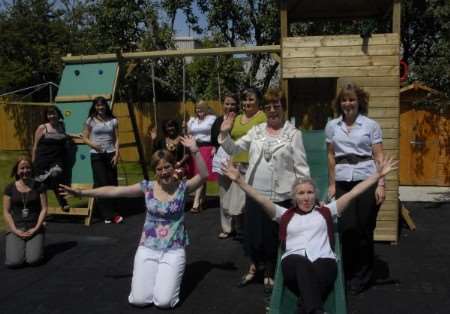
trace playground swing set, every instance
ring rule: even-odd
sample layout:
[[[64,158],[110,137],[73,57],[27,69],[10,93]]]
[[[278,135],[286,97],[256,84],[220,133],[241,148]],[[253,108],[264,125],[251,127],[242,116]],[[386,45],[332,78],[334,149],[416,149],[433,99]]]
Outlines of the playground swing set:
[[[369,92],[371,96],[369,116],[378,120],[383,130],[384,138],[383,146],[387,154],[398,158],[400,69],[400,29],[401,5],[400,0],[376,0],[369,2],[362,0],[348,0],[338,1],[326,0],[306,1],[280,0],[281,45],[172,50],[79,56],[69,55],[63,58],[65,66],[55,103],[63,113],[68,133],[77,133],[85,120],[92,100],[103,95],[113,107],[120,69],[126,61],[138,59],[154,59],[160,57],[212,56],[235,54],[271,53],[281,65],[281,85],[288,101],[288,115],[295,116],[306,102],[299,92],[305,91],[305,86],[313,86],[311,93],[319,96],[326,80],[329,93],[334,95],[337,89],[350,79]],[[357,19],[369,17],[385,16],[392,13],[392,32],[383,34],[355,35],[340,35],[289,37],[289,24],[300,20],[323,19]],[[396,243],[398,239],[399,204],[398,197],[398,175],[395,171],[386,178],[386,200],[379,213],[374,240]],[[312,173],[321,191],[326,191],[327,177],[326,149],[322,125],[312,125],[316,131],[304,132],[304,141]],[[295,313],[297,298],[283,284],[282,274],[278,262],[270,309],[271,314]],[[80,187],[90,186],[93,182],[87,146],[79,142],[72,174],[72,185]],[[326,305],[327,312],[335,314],[346,314],[346,301],[339,244],[335,244],[338,263],[338,275],[333,292],[329,295]],[[128,111],[136,141],[127,145],[137,145],[144,176],[147,172],[134,114],[133,104],[128,103]],[[88,208],[74,208],[68,214],[85,216],[85,223],[89,225],[94,199],[89,199]],[[157,128],[157,109],[154,72],[154,66],[152,62],[152,80],[154,124]],[[183,107],[185,103],[185,70],[183,65]],[[339,234],[334,237],[339,241]]]

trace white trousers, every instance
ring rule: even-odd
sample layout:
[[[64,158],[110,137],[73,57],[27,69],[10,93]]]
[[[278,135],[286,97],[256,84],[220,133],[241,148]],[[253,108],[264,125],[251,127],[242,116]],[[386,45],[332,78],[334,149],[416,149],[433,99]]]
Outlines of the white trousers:
[[[139,306],[145,306],[153,303],[155,306],[163,308],[173,308],[179,301],[180,286],[186,263],[186,256],[184,248],[171,250],[165,252],[148,248],[140,245],[137,250],[135,257],[133,275],[130,294],[128,299],[131,304]]]

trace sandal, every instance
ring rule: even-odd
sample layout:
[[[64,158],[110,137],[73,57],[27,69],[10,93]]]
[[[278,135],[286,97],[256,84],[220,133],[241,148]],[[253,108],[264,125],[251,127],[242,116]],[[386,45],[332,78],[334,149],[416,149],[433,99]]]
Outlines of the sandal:
[[[196,214],[200,213],[201,212],[201,208],[199,207],[192,207],[190,210],[191,213]]]
[[[218,238],[221,239],[226,239],[230,237],[231,233],[224,232],[220,232],[222,233],[219,233]]]
[[[274,283],[273,279],[270,277],[265,277],[264,280],[264,293],[268,295],[271,294],[273,289]]]
[[[254,272],[250,271],[242,277],[240,282],[238,283],[238,287],[244,287],[246,286],[254,280],[256,276],[256,271]]]

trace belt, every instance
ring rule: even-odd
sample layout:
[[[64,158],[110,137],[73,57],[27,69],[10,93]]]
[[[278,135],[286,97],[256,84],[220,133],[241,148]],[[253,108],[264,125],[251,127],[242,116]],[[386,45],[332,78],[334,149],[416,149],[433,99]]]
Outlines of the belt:
[[[336,156],[335,159],[336,164],[349,164],[354,165],[364,161],[372,160],[372,156],[362,156],[354,154],[349,154],[341,156]]]
[[[196,143],[198,147],[208,146],[212,146],[211,142],[200,142],[196,141],[198,142]]]

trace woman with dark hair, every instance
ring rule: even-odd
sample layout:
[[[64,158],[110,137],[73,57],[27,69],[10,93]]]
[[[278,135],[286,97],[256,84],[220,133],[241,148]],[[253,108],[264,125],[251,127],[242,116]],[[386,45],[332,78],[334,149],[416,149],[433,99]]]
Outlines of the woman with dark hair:
[[[73,189],[67,186],[61,187],[63,193],[67,193],[77,196],[84,196],[100,198],[133,197],[145,197],[146,215],[140,242],[135,256],[131,290],[128,299],[131,304],[138,306],[154,305],[163,308],[174,308],[179,301],[180,287],[186,264],[186,256],[185,247],[190,243],[184,223],[185,204],[187,196],[206,180],[208,173],[206,166],[194,139],[189,136],[181,138],[182,145],[189,149],[197,166],[199,173],[190,179],[178,179],[175,175],[175,157],[166,150],[159,150],[154,153],[151,160],[151,166],[157,176],[155,181],[145,181],[128,186],[108,186],[85,190]]]
[[[259,205],[258,209],[270,219],[279,223],[279,238],[284,248],[284,252],[281,258],[281,264],[284,281],[287,286],[298,295],[299,299],[298,305],[299,309],[298,313],[307,314],[324,314],[323,303],[334,284],[337,273],[336,257],[333,248],[333,219],[342,215],[349,209],[349,203],[369,189],[390,172],[395,169],[396,162],[391,159],[383,159],[375,173],[360,182],[349,191],[327,205],[320,206],[317,198],[318,192],[313,181],[307,177],[295,180],[292,186],[292,194],[293,204],[279,205],[250,185],[241,176],[239,172],[231,163],[223,167],[223,172],[243,189],[247,195]]]
[[[63,116],[60,111],[56,106],[50,106],[45,113],[46,122],[38,126],[35,132],[34,141],[32,152],[32,159],[34,166],[34,170],[36,177],[36,181],[43,182],[48,187],[54,190],[58,203],[63,211],[69,211],[70,208],[65,198],[59,195],[57,189],[59,184],[63,183],[67,180],[66,165],[66,161],[68,156],[67,151],[67,144],[70,139],[70,135],[66,134],[65,127],[63,120]]]
[[[336,110],[339,117],[328,122],[325,130],[328,151],[329,183],[328,194],[330,198],[334,197],[338,198],[349,191],[361,181],[376,173],[377,166],[383,159],[382,133],[379,124],[375,121],[366,117],[368,106],[369,95],[362,89],[353,83],[348,83],[340,90],[335,99]],[[339,220],[339,226],[342,237],[344,269],[350,292],[356,294],[367,288],[372,279],[374,260],[374,250],[373,235],[376,224],[378,210],[385,197],[384,181],[382,177],[376,184],[357,197],[349,204],[344,214]]]
[[[156,140],[157,136],[156,129],[152,129],[150,134],[153,144],[153,151],[161,150],[164,149],[170,152],[174,155],[176,161],[175,166],[179,175],[184,176],[186,172],[185,170],[186,163],[190,156],[188,150],[187,152],[181,142],[181,129],[179,123],[173,119],[169,119],[163,123],[163,138],[158,141]]]
[[[230,187],[232,183],[229,179],[222,175],[219,175],[218,179],[220,203],[220,211],[221,231],[218,236],[219,239],[227,239],[234,232],[239,230],[233,230],[233,203],[236,195]],[[223,108],[223,115],[217,118],[213,124],[211,130],[211,142],[217,152],[220,146],[218,142],[218,137],[220,133],[220,128],[225,116],[232,112],[237,113],[239,112],[239,98],[237,94],[228,93],[224,95]]]
[[[94,185],[94,188],[105,186],[118,186],[117,173],[117,166],[119,154],[118,122],[111,110],[106,99],[102,97],[98,97],[93,100],[92,105],[89,111],[89,116],[86,121],[83,133],[84,142],[91,147],[90,154]],[[114,209],[115,203],[110,200],[97,199],[95,204],[99,211],[105,223],[122,223],[123,217],[117,214]]]
[[[11,175],[16,181],[6,186],[3,197],[3,215],[9,230],[6,235],[5,258],[5,264],[9,267],[18,267],[26,263],[31,265],[40,262],[43,256],[44,250],[44,233],[43,224],[47,211],[47,196],[45,190],[42,185],[33,180],[32,171],[32,162],[27,156],[20,156],[12,169]]]
[[[290,192],[293,183],[297,178],[309,177],[309,167],[307,163],[301,132],[285,119],[286,102],[281,90],[272,88],[268,90],[264,96],[264,110],[267,117],[267,122],[253,126],[245,135],[234,141],[229,133],[233,125],[233,118],[231,114],[226,117],[222,125],[219,141],[226,152],[233,155],[241,151],[248,151],[248,167],[245,177],[248,183],[260,193],[267,196],[272,201],[281,206],[288,206],[291,197]],[[275,223],[262,214],[259,204],[247,197],[245,203],[245,210],[244,220],[245,228],[244,247],[251,260],[251,265],[248,272],[241,280],[240,286],[245,286],[255,278],[257,270],[264,270],[264,284],[266,293],[270,295],[273,284],[273,278],[277,252],[278,240],[277,242],[278,227]]]

